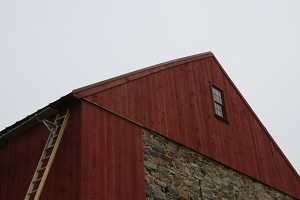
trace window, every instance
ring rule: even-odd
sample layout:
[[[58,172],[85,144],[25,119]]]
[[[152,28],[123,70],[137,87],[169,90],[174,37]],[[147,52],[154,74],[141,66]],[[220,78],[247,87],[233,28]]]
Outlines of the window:
[[[220,118],[224,120],[226,120],[226,116],[224,103],[224,99],[223,92],[219,89],[218,88],[213,86],[212,88],[212,92],[214,104],[214,109],[216,117]]]

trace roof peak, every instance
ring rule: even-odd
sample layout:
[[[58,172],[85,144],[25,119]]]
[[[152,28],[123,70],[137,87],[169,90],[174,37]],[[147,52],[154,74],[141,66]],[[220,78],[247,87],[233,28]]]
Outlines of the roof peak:
[[[184,63],[204,59],[210,57],[215,57],[213,53],[210,51],[206,52],[205,52],[179,58],[153,65],[149,67],[139,69],[139,70],[134,71],[115,77],[88,85],[74,90],[71,92],[77,97],[82,98],[103,90],[106,89],[122,84],[131,80],[135,80],[154,73],[177,66]],[[93,89],[97,87],[101,87],[102,88],[94,90]],[[91,90],[89,89],[93,90],[91,92],[87,92],[87,90]],[[105,88],[100,86],[104,86],[105,84]],[[119,81],[122,80],[124,81]],[[114,82],[115,84],[112,83]]]

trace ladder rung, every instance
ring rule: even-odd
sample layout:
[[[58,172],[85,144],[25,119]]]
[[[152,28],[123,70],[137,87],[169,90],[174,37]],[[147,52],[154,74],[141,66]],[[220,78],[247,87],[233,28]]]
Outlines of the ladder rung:
[[[55,120],[60,120],[65,118],[66,115],[64,115],[59,117]]]
[[[38,173],[42,173],[41,174],[37,174],[39,175],[38,178],[41,178],[42,177],[45,170],[45,168],[37,170]]]
[[[49,146],[44,150],[49,150],[54,148],[55,145],[51,145]]]
[[[44,154],[45,155],[51,154],[51,153],[53,149],[53,147],[52,147],[48,149],[45,149]]]
[[[55,137],[59,135],[59,131],[58,131],[52,135],[54,136],[52,137]]]
[[[41,177],[39,180],[32,181],[32,186],[35,186],[37,189],[41,181]]]
[[[55,145],[56,141],[57,140],[54,140],[50,142],[50,146],[48,147],[51,147]]]
[[[38,168],[37,173],[41,173],[37,175],[39,175],[38,178],[42,177],[43,174],[42,173],[45,169],[43,168],[44,169],[39,169]]]
[[[48,153],[52,152],[52,151],[54,147],[54,145],[50,145],[52,146],[46,148],[45,151],[45,153]]]
[[[36,193],[38,190],[39,189],[36,189],[28,193],[28,196],[32,196],[31,195]]]
[[[51,136],[51,140],[52,138],[51,142],[56,142],[56,141],[58,137],[58,135],[53,135],[55,136]]]
[[[45,157],[40,161],[43,162],[48,161],[51,155],[49,156]]]
[[[41,181],[42,177],[41,177],[37,179],[36,179],[32,182],[33,184],[37,183]]]
[[[42,178],[43,176],[43,174],[41,174],[36,178]],[[43,171],[43,173],[44,173],[44,172]]]
[[[55,145],[56,144],[51,144],[51,145],[45,148],[44,152],[47,153],[52,151]]]
[[[52,144],[46,148],[49,149],[54,148],[54,146],[56,145]]]
[[[57,130],[50,133],[52,135],[50,136],[57,135],[59,134],[59,129],[60,131],[59,127],[60,129],[61,125],[56,126],[59,128],[55,129]]]
[[[38,168],[37,171],[42,171],[46,169],[46,166],[40,168]]]

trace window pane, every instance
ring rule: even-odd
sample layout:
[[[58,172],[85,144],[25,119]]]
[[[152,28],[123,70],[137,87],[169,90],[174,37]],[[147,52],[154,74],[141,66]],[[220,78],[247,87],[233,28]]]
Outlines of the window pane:
[[[222,90],[218,89],[218,88],[213,86],[212,89],[212,93],[214,104],[214,109],[215,115],[223,119],[227,118],[226,117],[224,106],[224,103],[223,94]]]
[[[221,91],[215,88],[212,88],[213,96],[214,101],[219,103],[220,104],[224,105],[223,104],[222,95]]]
[[[214,101],[220,103],[218,104],[222,104],[223,106],[223,102],[221,96],[218,96],[214,95]]]
[[[212,88],[213,94],[215,96],[221,96],[221,92],[217,89],[216,88]]]
[[[223,107],[220,105],[216,103],[214,103],[215,107],[215,114],[223,118],[224,118],[224,116]]]

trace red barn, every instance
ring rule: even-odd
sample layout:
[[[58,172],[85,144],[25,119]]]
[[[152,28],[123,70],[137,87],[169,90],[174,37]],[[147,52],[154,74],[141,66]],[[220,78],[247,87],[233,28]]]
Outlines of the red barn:
[[[0,154],[0,199],[59,199],[120,200],[169,199],[300,199],[300,180],[297,173],[221,66],[212,53],[204,53],[167,62],[78,89],[0,132],[1,147]]]

